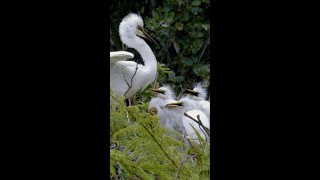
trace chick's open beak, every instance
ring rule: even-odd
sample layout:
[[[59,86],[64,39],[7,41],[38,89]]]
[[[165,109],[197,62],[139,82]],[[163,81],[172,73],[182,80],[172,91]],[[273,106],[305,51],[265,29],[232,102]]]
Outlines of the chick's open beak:
[[[179,106],[183,106],[183,102],[177,102],[175,103],[169,103],[165,105],[165,107],[170,108],[175,108]]]
[[[152,89],[150,90],[156,93],[159,93],[164,94],[166,92],[164,90],[156,89]]]
[[[198,96],[198,92],[188,89],[187,88],[185,92],[189,94],[194,96]]]
[[[157,45],[159,46],[159,44],[152,38],[146,33],[142,27],[138,27],[137,34],[138,36],[148,39],[148,40],[153,42]]]

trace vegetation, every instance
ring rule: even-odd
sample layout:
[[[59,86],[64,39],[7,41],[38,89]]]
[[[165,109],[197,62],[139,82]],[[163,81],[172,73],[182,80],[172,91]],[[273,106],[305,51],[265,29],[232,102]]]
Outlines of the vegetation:
[[[156,82],[149,86],[158,87],[164,84],[169,84],[175,91],[180,98],[185,88],[190,88],[197,82],[202,81],[209,89],[210,71],[210,18],[209,16],[210,0],[198,0],[194,1],[182,0],[169,0],[159,1],[155,0],[135,1],[112,0],[110,7],[110,51],[124,50],[132,52],[135,56],[135,60],[142,62],[138,53],[132,49],[127,49],[121,43],[118,32],[118,28],[122,18],[131,12],[138,13],[143,17],[147,33],[157,41],[159,45],[148,43],[155,54],[158,62],[158,76]],[[110,177],[113,179],[209,179],[210,175],[210,147],[202,140],[199,146],[190,147],[185,144],[182,135],[178,133],[160,126],[158,116],[148,112],[147,107],[152,96],[148,87],[147,89],[131,98],[132,106],[127,107],[124,102],[124,98],[116,99],[119,103],[111,106],[110,113],[110,138],[111,142],[110,147]]]
[[[185,144],[180,133],[161,127],[159,121],[159,117],[151,114],[147,112],[147,102],[137,106],[131,106],[127,107],[124,103],[124,98],[119,98],[117,104],[113,105],[110,111],[110,132],[111,136],[110,153],[110,173],[111,179],[198,179],[210,179],[210,147],[202,138],[199,146],[190,147]]]

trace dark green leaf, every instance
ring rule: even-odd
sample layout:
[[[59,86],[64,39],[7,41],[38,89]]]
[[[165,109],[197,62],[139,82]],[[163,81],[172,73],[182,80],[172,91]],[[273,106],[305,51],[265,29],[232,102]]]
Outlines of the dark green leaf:
[[[168,12],[172,9],[171,6],[168,5],[164,7],[163,8],[162,10],[165,12]]]
[[[183,58],[181,61],[182,63],[188,66],[192,66],[193,64],[193,62],[191,58]]]
[[[199,6],[201,3],[201,1],[197,0],[195,1],[193,1],[192,4],[194,6]]]
[[[186,22],[188,22],[190,18],[190,13],[188,12],[184,12],[186,13],[183,13],[181,17],[181,21]]]
[[[208,24],[201,24],[201,27],[207,31],[210,31],[210,25]]]
[[[201,32],[197,32],[199,33],[197,34],[199,38],[204,36],[205,35]]]
[[[180,50],[180,48],[177,42],[173,39],[172,38],[172,42],[174,47],[177,54],[179,54]]]
[[[182,82],[185,78],[182,76],[176,76],[175,78],[176,82]]]
[[[196,15],[197,15],[203,11],[202,9],[198,7],[195,7],[191,9],[191,12]]]
[[[201,77],[206,75],[206,74],[210,73],[210,67],[207,65],[201,65],[197,64],[199,65],[195,65],[193,69],[193,71],[196,75]]]
[[[175,14],[173,13],[175,12],[170,12],[168,15],[168,16],[166,20],[167,23],[170,24],[173,22]]]

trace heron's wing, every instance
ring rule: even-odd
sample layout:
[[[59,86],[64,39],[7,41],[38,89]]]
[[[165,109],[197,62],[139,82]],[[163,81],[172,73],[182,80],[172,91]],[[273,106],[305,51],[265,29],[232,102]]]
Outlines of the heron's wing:
[[[140,92],[144,91],[149,85],[149,83],[146,83],[140,90]]]
[[[126,51],[117,51],[115,52],[110,52],[110,64],[114,64],[119,61],[123,61],[129,59],[131,59],[135,56],[131,53]]]
[[[125,69],[125,70],[130,71],[128,70],[134,71],[137,66],[137,63],[133,61],[119,61],[115,64],[118,66]]]
[[[119,67],[129,74],[130,74],[132,75],[128,77],[132,77],[134,73],[135,74],[136,68],[140,69],[138,70],[140,71],[144,69],[144,66],[133,61],[118,61],[115,65]],[[143,91],[151,82],[147,82],[139,91]],[[152,83],[154,81],[153,79]]]
[[[143,90],[144,90],[151,84],[156,80],[156,78],[150,82],[145,84],[140,90],[141,93]]]

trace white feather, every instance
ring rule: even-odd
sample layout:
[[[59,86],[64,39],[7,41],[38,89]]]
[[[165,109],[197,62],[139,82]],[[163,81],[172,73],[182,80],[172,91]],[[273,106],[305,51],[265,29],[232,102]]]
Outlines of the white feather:
[[[183,116],[182,121],[186,131],[186,135],[196,142],[200,143],[198,137],[196,133],[192,127],[193,126],[205,141],[208,136],[202,127],[200,127],[198,123],[186,116]],[[187,111],[186,114],[187,114],[191,117],[196,120],[198,120],[197,116],[199,115],[199,118],[204,126],[210,129],[210,123],[209,119],[205,114],[205,113],[199,110],[190,110],[192,111]]]

